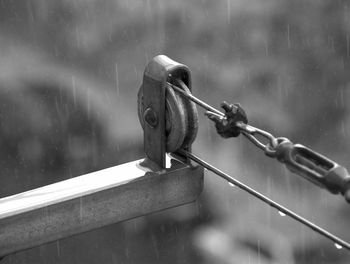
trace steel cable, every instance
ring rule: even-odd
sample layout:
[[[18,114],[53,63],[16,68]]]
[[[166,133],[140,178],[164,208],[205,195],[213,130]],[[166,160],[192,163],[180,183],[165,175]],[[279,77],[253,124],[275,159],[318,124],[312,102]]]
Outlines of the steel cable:
[[[185,150],[179,150],[178,153],[197,163],[212,172],[234,185],[247,192],[255,197],[286,215],[301,223],[334,242],[337,248],[341,248],[343,247],[350,251],[350,244],[322,228],[311,222],[285,207],[281,205],[234,178],[215,167],[191,153]],[[247,124],[239,123],[238,126],[241,130],[242,134],[245,136],[257,146],[267,152],[269,151],[270,145],[275,145],[277,139],[269,133],[263,130],[254,127]],[[170,83],[168,83],[174,90],[208,111],[213,112],[221,118],[226,119],[225,114],[199,99],[191,94],[186,92],[182,89]],[[267,144],[264,144],[255,137],[254,134],[258,134],[271,141]]]
[[[215,167],[191,153],[187,151],[183,150],[177,151],[184,156],[192,160],[212,172],[229,182],[252,195],[267,204],[281,212],[289,216],[299,222],[307,226],[316,232],[333,241],[337,245],[345,248],[350,251],[350,245],[349,243],[334,235],[313,223],[300,216],[294,212],[283,206],[274,201],[234,178]]]

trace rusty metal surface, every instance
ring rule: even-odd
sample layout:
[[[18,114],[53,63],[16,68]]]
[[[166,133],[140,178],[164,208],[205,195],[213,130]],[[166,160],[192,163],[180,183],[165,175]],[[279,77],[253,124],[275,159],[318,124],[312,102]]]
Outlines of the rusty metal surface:
[[[147,66],[144,73],[143,83],[140,89],[143,95],[142,104],[142,113],[153,112],[156,116],[157,122],[153,125],[147,122],[146,116],[142,115],[140,119],[144,118],[145,122],[143,129],[144,129],[144,150],[147,158],[152,161],[161,168],[165,167],[166,138],[165,131],[165,82],[167,73],[165,72],[163,67],[159,60],[153,59]]]
[[[192,167],[176,162],[169,168],[157,173],[149,171],[140,165],[141,160],[138,160],[57,183],[12,196],[0,199],[0,257],[14,252],[84,232],[104,226],[194,201],[202,191],[203,185],[203,167]]]
[[[174,61],[164,55],[158,55],[152,59],[146,67],[144,73],[143,81],[138,96],[138,111],[140,122],[144,130],[144,151],[148,159],[153,162],[161,168],[165,167],[165,152],[174,152],[184,145],[185,138],[188,146],[189,147],[196,135],[196,126],[191,125],[194,118],[189,120],[187,112],[194,112],[189,116],[195,116],[196,112],[192,109],[186,109],[186,104],[180,96],[174,93],[170,94],[167,83],[170,78],[177,78],[183,81],[190,89],[191,85],[189,69],[184,65]],[[188,132],[192,133],[189,138]]]

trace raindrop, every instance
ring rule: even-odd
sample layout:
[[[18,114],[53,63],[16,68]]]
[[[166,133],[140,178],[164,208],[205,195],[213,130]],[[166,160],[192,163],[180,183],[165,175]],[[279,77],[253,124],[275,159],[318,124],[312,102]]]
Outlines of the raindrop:
[[[349,39],[349,35],[347,35],[346,38],[346,49],[347,57],[349,57],[350,52],[349,45],[350,47],[349,42],[350,42]]]
[[[80,222],[82,222],[83,216],[83,203],[82,198],[81,196],[79,200],[80,204],[80,208],[79,212],[80,218]]]
[[[335,49],[334,40],[335,39],[331,38],[331,48],[333,53],[335,53]]]
[[[231,187],[235,187],[235,185],[233,183],[229,182],[229,184]]]
[[[151,237],[153,246],[155,253],[156,258],[159,259],[160,255],[159,257],[159,251],[155,235],[153,233]]]
[[[344,137],[346,137],[346,133],[347,135],[346,130],[346,129],[344,121],[341,121],[341,131]]]
[[[229,25],[231,21],[231,8],[230,1],[232,0],[227,0],[227,21]]]
[[[35,20],[33,12],[33,8],[32,7],[29,3],[28,1],[27,7],[30,18],[32,22]]]
[[[59,105],[58,98],[55,98],[55,105],[56,111],[59,116],[61,116],[60,106]]]
[[[291,48],[290,31],[290,27],[291,26],[287,25],[287,42],[288,48]]]
[[[286,214],[280,211],[277,212],[282,216],[286,216]]]
[[[266,40],[265,45],[265,52],[266,56],[269,56],[269,50],[268,43]]]
[[[58,257],[60,257],[60,246],[59,241],[58,239],[56,243],[57,253]]]
[[[128,260],[130,256],[130,252],[128,247],[126,247],[125,251],[125,255]]]
[[[87,105],[87,117],[89,121],[91,117],[90,112],[91,108],[90,93],[88,89],[87,94],[87,103],[86,101]]]
[[[107,102],[107,103],[111,108],[113,105],[111,99],[108,93],[105,91],[104,93],[105,99]]]
[[[116,62],[115,67],[116,78],[115,76],[116,79],[115,82],[116,80],[116,85],[117,97],[119,97],[119,74],[118,69],[118,65]]]
[[[345,106],[344,95],[344,89],[340,89],[340,106],[343,107]]]
[[[134,65],[133,69],[134,69],[135,76],[138,76],[138,71],[136,66]]]
[[[76,97],[76,85],[75,78],[76,77],[72,76],[72,83],[73,93],[73,97],[74,107],[76,107],[76,100],[77,102]]]
[[[334,244],[337,249],[342,249],[342,246],[336,243]]]
[[[80,44],[79,33],[79,31],[77,27],[75,29],[76,41],[76,45],[78,49],[80,48]]]

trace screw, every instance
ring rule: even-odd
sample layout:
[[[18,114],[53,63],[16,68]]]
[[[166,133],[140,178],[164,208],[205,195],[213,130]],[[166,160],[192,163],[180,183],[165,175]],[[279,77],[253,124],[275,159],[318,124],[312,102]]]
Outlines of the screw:
[[[153,128],[155,128],[158,124],[158,117],[156,113],[153,109],[149,107],[149,108],[146,109],[144,113],[144,118],[145,122]]]

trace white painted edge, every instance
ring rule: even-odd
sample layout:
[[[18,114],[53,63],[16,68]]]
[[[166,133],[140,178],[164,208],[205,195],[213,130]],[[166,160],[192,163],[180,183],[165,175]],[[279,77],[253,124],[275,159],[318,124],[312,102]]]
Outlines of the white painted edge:
[[[6,197],[0,199],[0,219],[21,213],[30,211],[48,206],[54,204],[72,199],[77,198],[128,183],[129,182],[144,176],[148,169],[140,165],[141,159],[87,174],[56,183],[48,185],[21,193]]]

